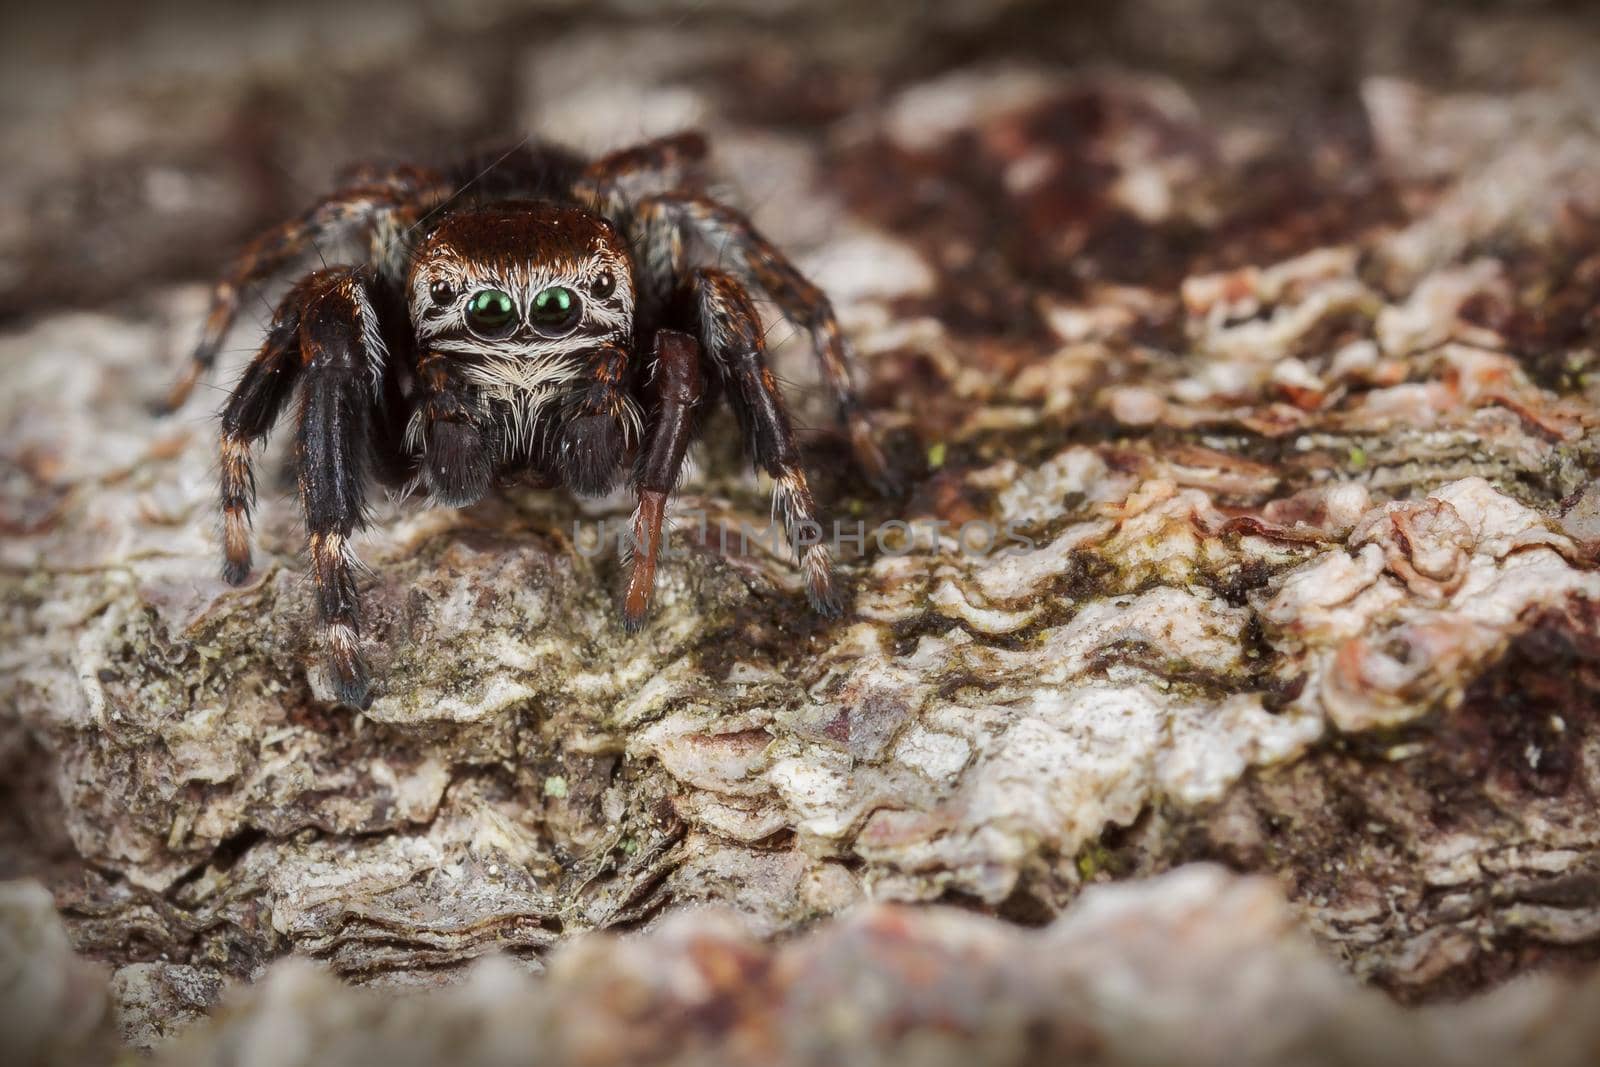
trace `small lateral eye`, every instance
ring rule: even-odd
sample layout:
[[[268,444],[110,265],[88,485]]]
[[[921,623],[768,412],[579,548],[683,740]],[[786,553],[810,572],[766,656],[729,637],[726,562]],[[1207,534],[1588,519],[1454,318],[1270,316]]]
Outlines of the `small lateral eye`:
[[[493,332],[501,329],[510,323],[516,316],[516,306],[510,295],[504,291],[489,289],[476,292],[468,302],[467,313],[470,325],[482,332]]]
[[[431,284],[429,288],[429,294],[434,303],[442,306],[451,302],[455,296],[455,290],[448,280],[436,279]]]
[[[609,296],[615,288],[615,276],[609,269],[600,273],[591,284],[591,293],[598,298],[603,298]]]

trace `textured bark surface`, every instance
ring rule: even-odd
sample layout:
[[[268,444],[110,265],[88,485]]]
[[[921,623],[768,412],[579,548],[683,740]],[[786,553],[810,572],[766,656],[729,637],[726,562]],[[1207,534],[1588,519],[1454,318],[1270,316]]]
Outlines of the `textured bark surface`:
[[[385,16],[291,10],[228,24],[158,15],[117,29],[125,46],[83,78],[50,67],[61,29],[36,26],[4,67],[33,74],[0,135],[23,165],[6,172],[0,457],[4,627],[0,874],[43,883],[63,926],[26,881],[7,888],[8,988],[82,1009],[36,1046],[159,1041],[236,989],[234,1006],[168,1055],[202,1061],[299,1018],[306,1038],[267,1063],[414,1056],[447,1027],[479,1027],[484,1061],[538,1044],[555,1061],[628,1062],[638,1049],[828,1063],[840,1046],[886,1062],[921,1049],[962,1062],[1070,1051],[1116,1063],[1187,1051],[1222,1062],[1421,1056],[1467,1062],[1583,1056],[1594,992],[1577,977],[1600,944],[1600,507],[1594,425],[1600,414],[1600,23],[1577,7],[1436,10],[1423,5],[1141,2],[1070,14],[1031,4],[705,11],[431,9]],[[316,657],[298,514],[283,474],[268,480],[253,583],[236,591],[217,578],[211,389],[167,420],[150,414],[198,328],[204,277],[250,229],[294,211],[355,157],[437,151],[522,129],[600,149],[689,124],[708,129],[729,191],[829,291],[869,368],[869,398],[912,485],[904,500],[874,497],[824,430],[807,435],[814,485],[837,519],[915,524],[846,561],[855,599],[841,622],[812,617],[782,554],[724,549],[720,533],[767,522],[767,494],[745,469],[732,419],[716,419],[675,506],[706,519],[679,531],[649,626],[631,637],[619,625],[617,561],[580,552],[583,525],[625,518],[631,502],[512,491],[462,513],[387,501],[357,548],[370,567],[366,640],[382,689],[368,714],[332,709]],[[798,338],[776,357],[806,423],[828,425]],[[500,957],[453,990],[396,1002],[373,990],[451,985],[487,954]],[[217,384],[227,385],[258,338],[247,323]],[[1032,549],[1007,552],[968,523],[1010,529]],[[1484,994],[1471,1008],[1394,1004]]]

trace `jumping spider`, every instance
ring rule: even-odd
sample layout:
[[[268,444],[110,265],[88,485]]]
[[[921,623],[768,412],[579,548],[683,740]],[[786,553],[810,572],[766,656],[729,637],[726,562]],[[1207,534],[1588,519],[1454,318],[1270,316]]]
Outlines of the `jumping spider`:
[[[242,584],[251,569],[252,447],[268,433],[298,386],[297,468],[327,661],[339,700],[368,707],[372,684],[359,648],[360,604],[350,538],[363,524],[366,479],[424,490],[438,503],[461,508],[480,500],[492,485],[519,481],[592,495],[610,490],[626,466],[637,497],[623,619],[630,630],[642,625],[652,594],[664,512],[706,402],[725,389],[755,463],[774,479],[774,507],[791,533],[816,518],[789,415],[769,365],[752,291],[769,296],[784,316],[809,332],[857,460],[871,481],[885,487],[889,473],[857,396],[852,350],[826,297],[741,215],[701,194],[696,171],[707,150],[703,136],[688,132],[587,161],[561,148],[533,142],[450,169],[361,167],[333,195],[250,243],[217,287],[192,363],[168,400],[176,408],[213,363],[248,285],[290,265],[325,238],[353,237],[370,252],[365,262],[317,269],[291,287],[221,415],[220,482],[226,581]],[[813,543],[800,558],[809,600],[825,616],[839,612],[829,550]]]

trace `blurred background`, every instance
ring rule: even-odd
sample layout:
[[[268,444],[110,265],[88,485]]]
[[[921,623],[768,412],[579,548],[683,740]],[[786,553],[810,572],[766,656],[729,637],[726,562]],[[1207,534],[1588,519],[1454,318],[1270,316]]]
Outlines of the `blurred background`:
[[[1592,46],[1600,7],[1580,0],[1426,3],[1421,0],[1085,0],[930,0],[914,3],[778,0],[436,0],[430,3],[104,3],[6,5],[0,61],[0,325],[65,307],[125,302],[166,281],[207,278],[248,235],[306,205],[352,160],[436,157],[533,133],[599,149],[695,123],[711,127],[737,199],[754,209],[822,169],[821,188],[903,231],[929,222],[918,211],[983,214],[1001,146],[937,177],[947,188],[920,188],[885,155],[929,140],[925,132],[896,136],[922,122],[958,124],[973,109],[1027,96],[1038,72],[1138,72],[1170,80],[1182,103],[1265,121],[1287,135],[1253,158],[1255,203],[1220,206],[1253,218],[1331,184],[1381,214],[1383,190],[1361,182],[1369,137],[1360,95],[1364,80],[1381,73],[1447,87],[1499,88],[1571,66],[1550,52]],[[1180,227],[1092,234],[1087,243],[1112,274],[1145,274],[1194,246],[1197,218]],[[1063,272],[1030,234],[995,232],[1013,270]],[[1090,136],[1101,104],[1088,99],[1052,117],[1055,139]],[[826,211],[813,218],[763,219],[791,241],[815,240]],[[1062,181],[1086,198],[1097,188],[1093,163]],[[903,90],[957,70],[971,75],[908,99]],[[1027,222],[1070,226],[1063,207]],[[1190,145],[1202,171],[1210,146]],[[1012,70],[998,81],[971,71]]]

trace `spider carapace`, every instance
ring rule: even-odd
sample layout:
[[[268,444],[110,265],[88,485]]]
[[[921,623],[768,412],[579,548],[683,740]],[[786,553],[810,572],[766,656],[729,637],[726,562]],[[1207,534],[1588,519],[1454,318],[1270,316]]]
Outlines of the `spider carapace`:
[[[417,488],[446,506],[471,505],[497,484],[518,481],[600,495],[625,476],[637,497],[622,617],[630,630],[642,624],[650,603],[666,505],[708,403],[720,394],[732,405],[755,463],[773,478],[775,509],[797,544],[818,540],[794,535],[817,517],[786,406],[770,368],[753,295],[763,295],[809,336],[862,472],[883,487],[889,472],[858,398],[853,352],[826,297],[741,215],[704,195],[698,173],[707,149],[703,136],[688,132],[590,160],[539,142],[439,170],[408,166],[358,169],[334,194],[248,245],[218,285],[191,365],[168,400],[176,408],[213,362],[235,319],[243,291],[337,237],[361,251],[356,265],[325,265],[296,282],[277,307],[262,344],[220,414],[220,480],[225,578],[242,584],[251,570],[252,451],[291,402],[297,407],[295,455],[327,662],[340,701],[368,707],[373,686],[360,649],[360,600],[350,539],[363,523],[368,482]],[[808,597],[819,613],[840,610],[829,548],[809,542],[800,555]]]

